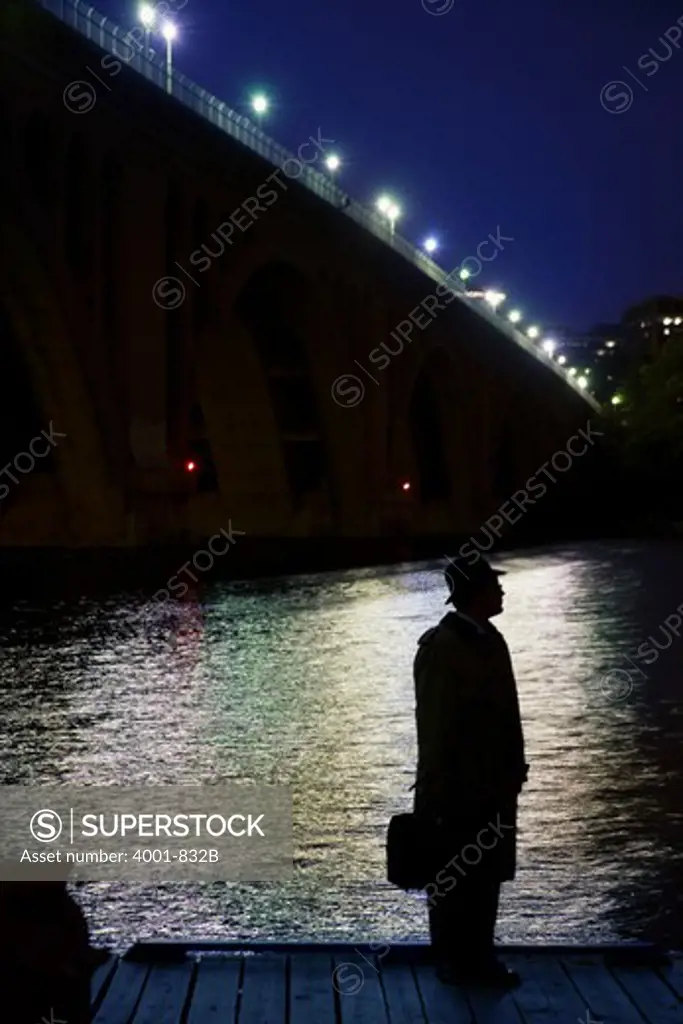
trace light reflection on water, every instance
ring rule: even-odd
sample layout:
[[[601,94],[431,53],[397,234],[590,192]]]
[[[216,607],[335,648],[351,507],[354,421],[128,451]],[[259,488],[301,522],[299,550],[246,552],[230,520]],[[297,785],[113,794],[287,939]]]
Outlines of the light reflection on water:
[[[297,871],[291,883],[243,885],[167,884],[158,888],[109,883],[79,885],[77,892],[98,941],[123,948],[136,938],[159,936],[236,938],[403,939],[426,937],[426,915],[420,897],[401,894],[384,883],[384,833],[389,815],[410,805],[415,751],[412,663],[417,638],[443,614],[446,593],[436,562],[251,583],[214,583],[195,602],[150,610],[136,595],[54,609],[22,603],[2,619],[2,781],[9,783],[189,783],[237,780],[293,785]],[[683,643],[674,643],[640,674],[626,660],[653,633],[666,642],[658,627],[683,599],[683,549],[674,545],[596,544],[504,556],[506,610],[497,622],[509,641],[517,676],[531,773],[522,801],[518,877],[505,891],[499,934],[506,941],[650,939],[680,946],[683,869],[681,666]],[[605,671],[625,667],[632,673],[633,691],[625,696],[600,680]]]

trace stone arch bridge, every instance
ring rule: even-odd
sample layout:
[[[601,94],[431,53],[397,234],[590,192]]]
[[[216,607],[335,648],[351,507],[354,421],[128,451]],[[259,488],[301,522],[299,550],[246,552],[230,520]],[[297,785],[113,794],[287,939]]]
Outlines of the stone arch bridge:
[[[7,0],[0,15],[1,73],[3,286],[0,301],[0,361],[4,390],[0,415],[1,479],[0,545],[125,547],[195,541],[231,523],[255,538],[428,536],[471,532],[596,412],[594,405],[537,347],[463,291],[464,287],[341,190],[314,160],[326,143],[315,128],[295,159],[255,127],[176,71],[168,82],[161,63],[110,21],[76,0]],[[54,443],[35,442],[27,459],[30,442],[52,429]]]

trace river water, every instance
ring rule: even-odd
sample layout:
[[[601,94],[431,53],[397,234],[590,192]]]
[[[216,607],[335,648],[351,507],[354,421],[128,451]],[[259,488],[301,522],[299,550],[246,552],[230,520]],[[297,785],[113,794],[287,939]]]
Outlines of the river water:
[[[423,898],[393,890],[384,880],[384,833],[389,815],[410,806],[415,754],[412,662],[417,638],[443,614],[446,591],[436,562],[241,583],[209,582],[194,601],[153,609],[136,593],[58,605],[20,599],[1,615],[0,781],[17,784],[199,783],[237,780],[292,785],[294,796],[296,870],[291,882],[254,884],[178,883],[157,887],[117,883],[80,883],[74,893],[85,910],[96,942],[121,949],[137,938],[166,937],[375,941],[427,938]],[[667,543],[617,542],[518,552],[497,559],[505,570],[506,608],[496,623],[508,640],[517,676],[531,776],[521,800],[518,878],[505,886],[498,929],[501,941],[604,941],[643,939],[683,947],[683,645],[664,623],[683,600],[683,546]]]

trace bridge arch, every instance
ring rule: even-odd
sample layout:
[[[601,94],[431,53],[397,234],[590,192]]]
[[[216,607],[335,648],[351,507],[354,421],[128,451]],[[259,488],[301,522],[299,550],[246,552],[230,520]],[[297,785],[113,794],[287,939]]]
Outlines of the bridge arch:
[[[416,515],[420,528],[451,533],[470,529],[475,517],[475,478],[472,471],[477,456],[476,445],[477,436],[476,405],[463,379],[464,368],[458,353],[442,344],[435,344],[429,348],[410,376],[403,410],[406,426],[408,449],[412,454],[412,476],[415,480],[414,497],[417,507]],[[401,439],[399,430],[396,442],[400,445]]]
[[[49,455],[43,456],[17,486],[16,502],[5,509],[0,537],[3,544],[22,544],[27,537],[49,545],[56,536],[76,545],[119,540],[123,524],[121,499],[111,484],[94,407],[57,290],[33,240],[30,218],[15,190],[8,189],[0,251],[6,270],[5,302],[0,312],[0,359],[4,373],[13,376],[7,399],[20,416],[11,438],[11,446],[20,445],[14,453],[5,450],[4,465],[19,452],[25,452],[30,441],[44,432],[56,431],[59,436]]]
[[[274,259],[257,268],[243,287],[234,304],[234,313],[254,345],[268,393],[293,511],[297,512],[304,504],[312,502],[329,514],[335,502],[335,479],[322,412],[319,407],[313,368],[315,352],[325,344],[315,313],[315,285],[300,269],[285,261]]]

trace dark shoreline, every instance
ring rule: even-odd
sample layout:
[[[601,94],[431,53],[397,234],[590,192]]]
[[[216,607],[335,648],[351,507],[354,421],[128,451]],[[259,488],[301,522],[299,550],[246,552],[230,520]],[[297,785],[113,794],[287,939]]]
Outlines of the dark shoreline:
[[[0,549],[0,592],[5,598],[38,592],[63,596],[84,592],[98,592],[132,588],[155,591],[188,564],[200,584],[213,580],[252,580],[375,567],[443,558],[467,542],[475,549],[480,539],[482,553],[490,554],[589,542],[632,541],[683,541],[683,524],[641,521],[624,523],[600,532],[577,528],[519,531],[500,541],[490,552],[485,549],[489,543],[484,533],[420,537],[348,538],[237,537],[225,555],[216,555],[208,568],[202,571],[192,566],[193,555],[207,547],[205,543],[147,548],[98,548],[94,549],[34,548]],[[189,581],[189,573],[183,573],[179,578]]]

